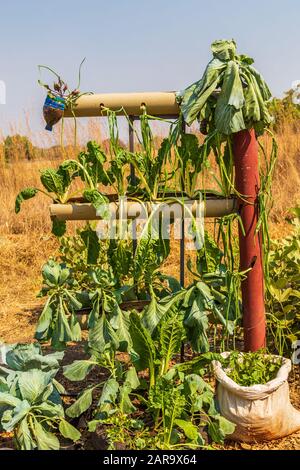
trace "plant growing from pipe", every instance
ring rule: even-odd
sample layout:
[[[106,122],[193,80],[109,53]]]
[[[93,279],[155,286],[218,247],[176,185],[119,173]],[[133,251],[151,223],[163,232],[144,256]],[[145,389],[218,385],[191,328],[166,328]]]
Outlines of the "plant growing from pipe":
[[[61,147],[63,143],[63,125],[64,121],[63,117],[65,108],[69,108],[73,116],[75,129],[74,138],[74,145],[76,148],[77,142],[77,125],[75,111],[76,104],[78,99],[83,96],[92,93],[81,93],[79,89],[81,80],[81,69],[85,59],[84,57],[79,67],[77,87],[73,90],[70,89],[67,84],[54,70],[47,66],[39,65],[38,67],[40,71],[43,69],[51,72],[55,77],[55,81],[52,88],[47,84],[43,83],[41,80],[37,80],[40,85],[47,90],[47,97],[44,104],[43,111],[44,117],[47,124],[45,129],[52,131],[52,127],[62,119],[61,140]]]

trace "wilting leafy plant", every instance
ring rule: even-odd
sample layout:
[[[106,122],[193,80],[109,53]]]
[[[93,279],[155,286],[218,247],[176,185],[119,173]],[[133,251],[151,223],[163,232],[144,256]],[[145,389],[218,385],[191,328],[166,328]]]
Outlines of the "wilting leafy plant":
[[[63,264],[50,260],[44,266],[42,272],[44,283],[45,284],[39,295],[48,297],[45,305],[39,319],[36,329],[35,337],[40,341],[47,341],[51,338],[51,343],[54,348],[59,349],[65,346],[68,341],[79,341],[81,338],[81,329],[75,311],[81,308],[81,304],[77,297],[77,287],[69,269]]]
[[[207,126],[214,126],[216,130],[222,134],[228,135],[244,129],[254,127],[260,130],[272,121],[267,108],[267,103],[271,96],[269,89],[263,78],[253,66],[253,59],[244,55],[236,55],[236,43],[232,40],[224,41],[214,41],[211,47],[213,58],[207,67],[201,80],[193,84],[180,94],[181,107],[185,120],[189,126],[197,117],[206,122]],[[221,90],[217,95],[216,90]]]
[[[116,281],[112,275],[111,271],[107,272],[99,268],[90,272],[93,284],[90,288],[89,298],[91,299],[92,309],[89,316],[88,325],[90,329],[89,337],[91,342],[99,347],[101,344],[104,351],[107,342],[106,333],[111,330],[113,335],[117,337],[119,349],[126,351],[130,347],[131,341],[128,329],[129,327],[129,317],[128,312],[121,310],[119,305],[122,301],[122,295],[127,290],[126,286],[120,289],[116,288]]]
[[[177,154],[180,171],[180,182],[181,190],[187,194],[191,198],[195,197],[196,186],[200,175],[205,158],[205,146],[199,143],[197,136],[190,134],[181,134],[180,144],[174,148]]]
[[[260,176],[260,187],[258,191],[259,217],[256,227],[256,233],[261,231],[263,242],[265,275],[268,279],[268,252],[270,248],[270,239],[268,227],[268,219],[272,205],[271,183],[277,158],[277,145],[274,137],[269,128],[273,120],[269,112],[269,102],[271,95],[269,88],[261,75],[253,66],[253,59],[245,55],[238,55],[236,51],[236,43],[232,40],[223,40],[214,42],[211,46],[213,57],[200,80],[178,94],[178,99],[182,114],[177,125],[177,133],[182,124],[182,118],[190,126],[197,118],[200,122],[200,131],[207,135],[202,146],[203,169],[208,168],[208,153],[214,153],[220,174],[219,178],[212,174],[223,194],[227,196],[233,194],[245,201],[246,195],[239,194],[235,186],[233,148],[233,142],[232,135],[242,130],[254,128],[257,137],[267,131],[272,139],[272,146],[269,155],[261,142],[259,141],[260,153],[262,157],[259,164]]]
[[[89,270],[96,266],[105,265],[107,258],[107,246],[106,241],[100,241],[91,223],[87,223],[84,227],[77,229],[75,235],[66,235],[60,238],[59,255],[60,260],[72,271],[72,275],[79,285],[82,290],[88,289],[90,282]]]

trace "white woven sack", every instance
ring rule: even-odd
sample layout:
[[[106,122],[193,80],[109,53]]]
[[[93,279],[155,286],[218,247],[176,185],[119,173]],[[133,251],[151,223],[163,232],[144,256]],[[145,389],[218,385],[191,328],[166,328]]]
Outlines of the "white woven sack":
[[[219,361],[213,361],[213,366],[214,372],[217,382],[217,398],[221,414],[236,425],[234,433],[228,437],[229,439],[246,442],[256,442],[277,439],[291,434],[300,429],[300,411],[296,410],[290,402],[289,392],[288,377],[291,367],[291,361],[284,358],[282,365],[277,374],[276,378],[263,385],[255,385],[247,387],[239,385],[228,377]],[[228,357],[229,353],[222,353],[223,357]]]

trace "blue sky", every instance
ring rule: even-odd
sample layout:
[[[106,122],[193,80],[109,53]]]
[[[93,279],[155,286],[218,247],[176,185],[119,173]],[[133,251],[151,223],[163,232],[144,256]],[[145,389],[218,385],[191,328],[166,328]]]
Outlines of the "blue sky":
[[[205,66],[210,58],[210,44],[214,39],[233,38],[237,41],[239,52],[255,57],[255,65],[262,72],[274,95],[279,96],[290,87],[294,80],[300,79],[299,40],[300,0],[256,0],[244,2],[240,0],[213,1],[193,0],[87,0],[83,1],[59,0],[44,1],[38,0],[11,0],[0,3],[0,79],[5,81],[7,89],[7,105],[0,105],[0,128],[6,132],[12,122],[23,123],[25,110],[29,113],[30,127],[42,129],[40,115],[44,92],[37,84],[38,75],[37,64],[46,64],[54,68],[71,84],[75,85],[78,65],[83,57],[87,58],[84,68],[81,89],[85,91],[103,92],[173,90],[181,89],[200,78]]]

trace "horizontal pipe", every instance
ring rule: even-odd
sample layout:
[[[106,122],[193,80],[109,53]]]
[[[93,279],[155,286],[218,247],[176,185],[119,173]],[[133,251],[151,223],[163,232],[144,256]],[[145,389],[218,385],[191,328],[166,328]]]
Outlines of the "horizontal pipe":
[[[54,204],[50,205],[50,217],[59,220],[101,220],[101,217],[96,215],[96,209],[89,203],[82,203],[78,204],[73,203],[69,204]],[[237,207],[235,198],[220,198],[218,199],[207,199],[205,203],[203,201],[202,210],[204,209],[204,217],[208,218],[215,217],[221,217],[236,212]],[[143,210],[143,206],[140,202],[128,201],[128,205],[127,210],[122,218],[127,219],[133,219],[140,215]],[[194,216],[196,215],[199,202],[198,200],[193,201],[189,200],[190,204],[186,206],[189,207]],[[119,204],[115,202],[111,202],[109,205],[111,213],[115,213],[118,218],[120,216],[119,211]],[[148,213],[151,213],[153,206],[150,202],[144,202],[144,207],[146,207]],[[181,206],[177,204],[177,208],[181,209]],[[161,209],[163,213],[165,209]],[[174,204],[175,200],[171,202]],[[168,211],[167,206],[166,211]]]
[[[95,94],[89,95],[84,95],[78,99],[74,108],[75,117],[92,117],[104,115],[106,114],[103,108],[109,108],[110,110],[117,111],[123,108],[128,115],[134,116],[138,116],[142,114],[142,107],[145,106],[148,114],[158,116],[168,115],[177,116],[179,113],[179,107],[176,101],[176,96],[174,91],[169,92],[150,92],[128,93]],[[64,117],[74,117],[70,109],[66,109],[64,113]],[[118,114],[125,115],[124,111],[122,111]]]

